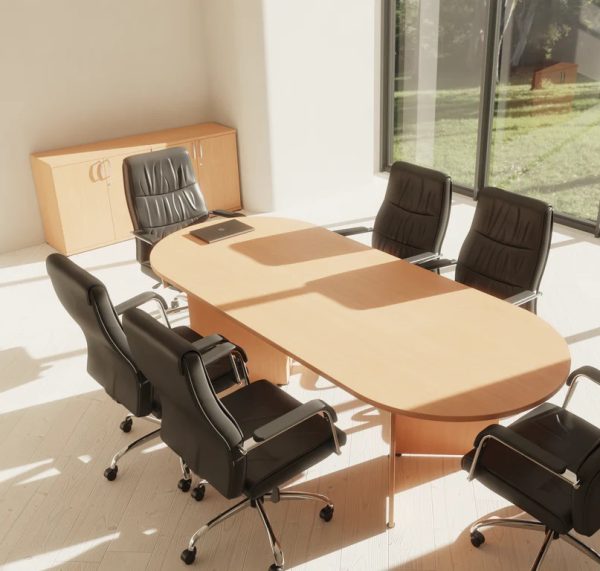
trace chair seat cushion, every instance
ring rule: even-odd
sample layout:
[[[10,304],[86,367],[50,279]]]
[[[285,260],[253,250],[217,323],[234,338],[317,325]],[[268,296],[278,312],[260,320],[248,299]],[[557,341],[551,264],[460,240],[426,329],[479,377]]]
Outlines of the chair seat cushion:
[[[316,415],[247,453],[246,480],[243,492],[249,497],[258,497],[287,481],[334,452],[335,448],[329,424],[322,416]],[[245,439],[250,438],[256,429],[303,404],[281,389],[267,381],[261,379],[223,398],[222,402],[238,424]],[[340,445],[345,444],[346,434],[336,428]]]
[[[545,402],[510,425],[511,429],[558,457],[566,461],[569,470],[577,473],[582,462],[600,441],[600,429],[576,415],[561,407]]]
[[[572,529],[570,486],[497,442],[491,441],[486,446],[485,451],[479,459],[476,477],[482,484],[557,532],[565,533]],[[470,470],[475,451],[473,450],[463,457],[462,466],[464,470]]]
[[[497,442],[489,441],[480,457],[475,477],[486,486],[513,503],[558,533],[566,533],[573,528],[572,508],[572,494],[573,490],[571,486],[525,458]],[[576,473],[580,465],[600,440],[600,430],[586,421],[564,409],[546,402],[510,425],[510,429],[567,462],[568,469]],[[468,471],[473,460],[475,449],[463,457],[462,468]]]

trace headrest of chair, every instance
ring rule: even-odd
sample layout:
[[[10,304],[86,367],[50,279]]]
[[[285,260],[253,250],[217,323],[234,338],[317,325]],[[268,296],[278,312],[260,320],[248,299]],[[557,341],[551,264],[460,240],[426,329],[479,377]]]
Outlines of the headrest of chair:
[[[196,178],[188,151],[182,147],[175,147],[126,157],[123,162],[124,180],[130,191],[136,197],[154,196],[171,192],[196,184]]]
[[[46,260],[46,265],[47,271],[56,292],[59,298],[65,307],[71,305],[72,299],[68,299],[75,296],[81,299],[86,299],[88,304],[92,304],[92,292],[96,287],[106,291],[104,284],[94,276],[76,264],[66,256],[58,253],[53,253],[48,256]]]

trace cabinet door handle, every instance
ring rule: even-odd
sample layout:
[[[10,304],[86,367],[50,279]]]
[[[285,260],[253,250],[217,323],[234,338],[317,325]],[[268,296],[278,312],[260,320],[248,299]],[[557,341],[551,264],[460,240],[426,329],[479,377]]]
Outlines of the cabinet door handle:
[[[196,146],[196,142],[193,142],[192,145],[192,151],[193,159],[196,160],[197,156]]]
[[[97,163],[95,163],[95,174],[93,179],[95,183],[103,180],[102,169],[102,161],[97,161]]]
[[[199,144],[198,142],[200,149],[200,159],[202,162],[203,158],[203,147],[201,141]]]
[[[112,166],[109,160],[105,159],[97,162],[96,167],[96,171],[95,182],[102,181],[106,181],[110,179],[112,175]]]

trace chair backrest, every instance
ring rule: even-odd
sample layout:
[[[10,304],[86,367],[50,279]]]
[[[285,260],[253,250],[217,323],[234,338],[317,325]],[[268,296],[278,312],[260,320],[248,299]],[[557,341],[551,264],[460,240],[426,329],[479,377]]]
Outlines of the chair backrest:
[[[550,245],[553,222],[553,214],[551,206],[540,200],[488,186],[479,192],[475,214],[471,227],[459,253],[455,276],[455,280],[501,298],[505,298],[525,290],[538,291],[547,260]]]
[[[175,147],[128,157],[123,160],[123,175],[126,198],[134,229],[139,230],[155,238],[160,239],[179,229],[204,220],[208,217],[208,211],[194,172],[193,166],[187,150],[181,147]]]
[[[136,366],[130,351],[126,338],[107,291],[103,283],[64,255],[54,253],[47,257],[46,262],[47,271],[57,296],[66,310],[79,326],[84,334],[87,345],[87,369],[89,374],[101,385],[111,397],[137,416],[144,416],[153,412],[153,397],[150,383]]]
[[[441,172],[400,161],[392,165],[385,197],[375,220],[372,241],[373,247],[403,259],[425,252],[439,253],[446,232],[451,206],[452,182],[449,176]]]
[[[192,344],[140,310],[132,309],[124,313],[123,326],[134,358],[161,396],[162,414],[161,439],[186,462],[193,472],[204,478],[223,495],[228,498],[238,497],[242,492],[246,470],[246,461],[239,448],[244,438],[240,428],[216,396],[199,353]]]

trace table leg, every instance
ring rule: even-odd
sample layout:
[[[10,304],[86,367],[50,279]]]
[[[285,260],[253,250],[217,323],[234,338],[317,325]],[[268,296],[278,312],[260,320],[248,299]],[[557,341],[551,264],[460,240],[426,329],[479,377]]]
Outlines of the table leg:
[[[395,495],[395,489],[396,445],[396,414],[392,413],[390,415],[390,442],[389,457],[388,492],[388,516],[387,527],[390,529],[395,526],[394,505]]]
[[[254,334],[221,311],[192,295],[188,293],[188,302],[191,328],[203,335],[208,335],[214,333],[220,334],[244,349],[248,356],[248,367],[251,380],[266,379],[279,385],[287,384],[289,379],[290,363],[289,357],[260,337]]]

